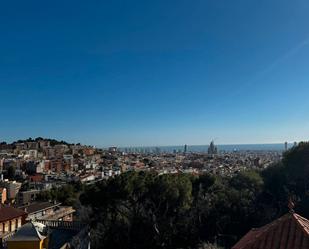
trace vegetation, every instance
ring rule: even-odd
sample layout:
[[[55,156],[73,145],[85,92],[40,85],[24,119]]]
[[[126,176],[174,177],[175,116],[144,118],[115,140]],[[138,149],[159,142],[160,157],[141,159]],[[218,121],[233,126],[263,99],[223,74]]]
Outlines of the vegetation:
[[[37,199],[37,200],[44,201],[56,201],[60,202],[64,205],[70,205],[74,206],[78,204],[78,200],[79,194],[82,190],[82,186],[79,182],[74,184],[69,184],[62,186],[58,188],[54,187],[50,190],[43,191],[38,194]]]
[[[207,243],[203,243],[199,245],[198,249],[218,249],[220,248],[215,245]]]
[[[262,172],[250,171],[241,172],[230,178],[205,174],[199,177],[184,174],[170,175],[158,175],[154,173],[138,172],[130,172],[86,188],[85,192],[80,197],[81,203],[86,206],[91,207],[90,221],[92,229],[92,248],[154,248],[217,248],[209,243],[215,243],[225,248],[229,248],[252,227],[257,227],[267,223],[287,212],[287,201],[291,195],[297,202],[296,211],[308,218],[309,207],[309,143],[302,143],[284,155],[282,163],[273,166]]]
[[[19,140],[15,142],[13,142],[13,144],[20,143],[33,142],[37,142],[42,140],[49,141],[51,146],[60,145],[58,144],[65,145],[75,145],[73,144],[67,143],[67,142],[62,140],[60,141],[53,139],[38,137],[34,139],[30,137],[30,138],[22,140]]]
[[[5,176],[9,179],[11,180],[15,178],[15,171],[16,171],[14,166],[10,165],[7,169],[6,174]]]

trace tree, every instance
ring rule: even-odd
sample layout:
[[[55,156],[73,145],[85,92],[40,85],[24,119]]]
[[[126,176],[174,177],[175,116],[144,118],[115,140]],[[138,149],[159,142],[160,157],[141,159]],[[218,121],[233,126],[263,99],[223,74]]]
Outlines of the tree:
[[[305,217],[309,216],[308,204],[309,182],[309,142],[301,142],[298,146],[294,147],[285,153],[282,162],[267,169],[263,172],[263,175],[265,183],[265,198],[276,207],[276,211],[274,216],[275,218],[288,211],[287,204],[288,200],[292,195],[297,200],[296,211]]]
[[[207,243],[201,243],[198,247],[197,249],[220,249],[220,248],[213,244]]]
[[[7,175],[9,179],[14,179],[15,175],[15,167],[11,165],[11,166],[8,167],[7,171]]]
[[[43,191],[42,191],[37,195],[37,199],[43,201],[56,201],[60,202],[64,205],[69,205],[67,206],[75,205],[78,198],[78,195],[82,188],[83,187],[78,184],[75,185],[69,184],[57,188],[53,186],[51,190]]]

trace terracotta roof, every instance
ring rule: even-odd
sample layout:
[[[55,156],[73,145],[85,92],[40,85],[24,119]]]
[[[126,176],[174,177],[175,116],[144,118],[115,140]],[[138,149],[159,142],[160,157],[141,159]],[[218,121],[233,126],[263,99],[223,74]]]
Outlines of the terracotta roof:
[[[253,229],[244,236],[232,249],[309,249],[309,220],[306,219],[298,215],[293,213],[289,213],[269,224],[257,229]]]
[[[2,222],[14,219],[15,218],[22,217],[20,216],[25,216],[26,214],[25,212],[19,209],[15,208],[9,206],[5,207],[2,206],[0,209],[0,222]]]

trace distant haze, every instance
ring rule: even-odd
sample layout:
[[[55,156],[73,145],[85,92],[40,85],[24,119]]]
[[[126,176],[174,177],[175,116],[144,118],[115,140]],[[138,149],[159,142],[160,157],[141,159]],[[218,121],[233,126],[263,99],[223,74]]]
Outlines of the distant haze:
[[[231,152],[232,151],[284,151],[285,147],[284,144],[231,144],[227,145],[217,145],[219,151]],[[163,152],[172,152],[176,151],[179,152],[183,152],[184,150],[184,146],[148,146],[144,147],[129,147],[119,148],[124,151],[128,150],[137,151],[154,151],[158,149]],[[209,145],[188,145],[187,147],[187,151],[190,152],[207,152]],[[294,145],[292,143],[288,143],[288,148],[290,148]]]

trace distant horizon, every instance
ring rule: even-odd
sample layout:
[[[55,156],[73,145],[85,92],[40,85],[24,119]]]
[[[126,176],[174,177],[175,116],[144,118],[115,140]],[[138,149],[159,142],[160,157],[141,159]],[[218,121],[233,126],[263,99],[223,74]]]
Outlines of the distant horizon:
[[[59,141],[63,141],[70,144],[80,144],[88,146],[93,146],[97,148],[107,148],[111,147],[126,148],[145,148],[150,147],[148,148],[163,147],[179,147],[187,145],[188,147],[193,146],[205,146],[209,145],[212,140],[209,140],[209,142],[202,144],[193,144],[185,143],[181,144],[151,145],[119,145],[115,144],[107,145],[100,145],[85,143],[76,141],[72,142],[72,140],[68,140],[63,138],[48,137],[40,136],[37,136],[33,137],[22,138],[14,139],[10,139],[6,140],[0,138],[0,143],[3,142],[10,144],[19,140],[26,140],[30,138],[34,140],[38,138],[49,139],[53,139]],[[294,144],[295,143],[305,142],[308,140],[289,141],[277,142],[273,142],[243,143],[218,143],[214,140],[215,145],[220,146],[226,146],[241,145],[239,146],[248,145],[282,145],[286,142],[290,145]]]
[[[169,145],[154,145],[136,146],[118,146],[121,148],[138,147],[174,147],[183,146],[187,145],[188,147],[193,146],[205,146],[209,145],[211,141],[207,144],[208,143],[202,144],[187,144]],[[220,146],[225,145],[229,146],[236,145],[277,145],[281,144],[283,145],[286,143],[284,142],[275,142],[273,143],[219,143],[215,143],[215,145]],[[298,141],[291,142],[287,141],[288,144],[294,144],[294,142],[298,143],[297,144],[301,142],[306,142],[304,141]]]

